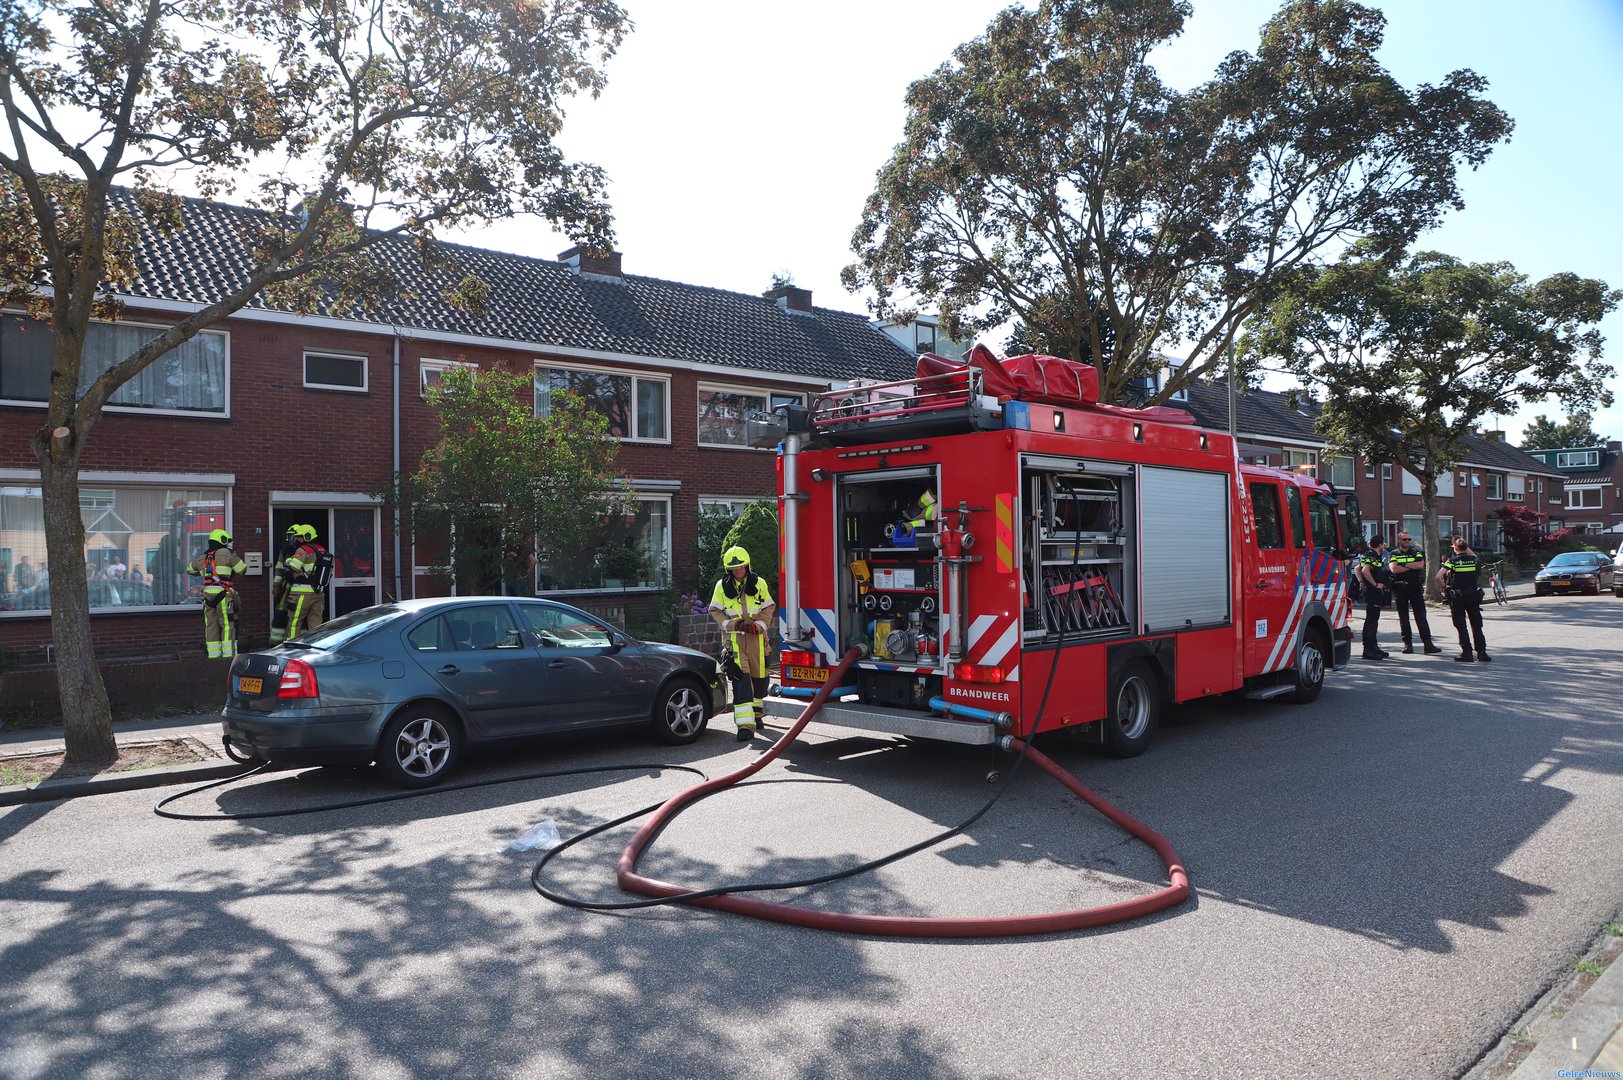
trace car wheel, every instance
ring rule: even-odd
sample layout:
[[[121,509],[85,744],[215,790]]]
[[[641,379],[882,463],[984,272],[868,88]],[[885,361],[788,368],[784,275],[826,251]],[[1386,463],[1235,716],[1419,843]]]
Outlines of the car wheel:
[[[1313,629],[1305,632],[1294,664],[1292,701],[1299,704],[1311,703],[1319,697],[1324,683],[1328,652],[1320,631]]]
[[[684,745],[697,740],[708,724],[709,712],[705,696],[698,684],[687,680],[678,680],[668,685],[659,695],[653,708],[652,721],[656,737],[662,742],[673,745]]]
[[[413,706],[396,715],[383,730],[378,753],[378,766],[390,782],[402,787],[423,788],[440,783],[459,766],[462,748],[462,736],[459,726],[440,710],[427,706]]]
[[[1106,721],[1106,739],[1109,749],[1117,756],[1126,758],[1140,755],[1147,749],[1157,725],[1160,703],[1158,684],[1149,665],[1141,661],[1134,661],[1125,667],[1111,695],[1110,714]]]

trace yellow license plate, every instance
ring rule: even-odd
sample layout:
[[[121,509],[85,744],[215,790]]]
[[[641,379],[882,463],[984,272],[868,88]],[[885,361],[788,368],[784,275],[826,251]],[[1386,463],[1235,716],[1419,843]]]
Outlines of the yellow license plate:
[[[796,666],[792,665],[787,668],[787,678],[804,682],[815,682],[822,683],[828,681],[829,673],[826,668]]]
[[[253,694],[257,695],[263,692],[263,679],[259,677],[238,677],[238,693],[245,695]]]

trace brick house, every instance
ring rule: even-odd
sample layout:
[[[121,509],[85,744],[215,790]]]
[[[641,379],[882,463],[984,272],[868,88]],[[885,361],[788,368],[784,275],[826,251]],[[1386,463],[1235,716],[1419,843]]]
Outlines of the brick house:
[[[1423,520],[1419,478],[1391,464],[1377,465],[1354,455],[1330,455],[1315,427],[1319,407],[1304,393],[1254,392],[1236,394],[1235,414],[1241,454],[1251,463],[1307,470],[1341,490],[1352,489],[1358,496],[1367,536],[1379,532],[1392,542],[1400,528],[1420,537]],[[1494,553],[1504,548],[1496,511],[1506,505],[1523,504],[1557,528],[1563,500],[1563,474],[1534,456],[1508,444],[1497,431],[1467,437],[1464,459],[1438,482],[1437,502],[1439,535],[1467,534],[1477,549]],[[1203,426],[1227,431],[1229,403],[1224,383],[1197,383],[1171,404],[1189,409]]]
[[[1551,508],[1551,528],[1569,528],[1578,533],[1589,534],[1623,531],[1623,442],[1610,441],[1601,445],[1550,450],[1531,450],[1526,452],[1562,475],[1564,488],[1564,498],[1559,508]]]
[[[652,612],[663,583],[685,573],[702,507],[730,510],[775,491],[775,454],[752,444],[771,408],[848,378],[895,379],[911,375],[913,357],[860,315],[813,306],[810,291],[789,286],[751,295],[623,273],[620,254],[596,259],[574,248],[551,260],[451,245],[449,269],[427,270],[405,241],[384,243],[374,256],[398,277],[402,287],[368,313],[300,317],[258,302],[165,356],[117,394],[92,432],[82,461],[81,504],[88,535],[82,571],[91,577],[93,636],[99,656],[187,653],[201,649],[201,619],[181,568],[217,526],[231,530],[251,569],[243,590],[243,641],[250,646],[268,639],[270,575],[277,540],[292,522],[313,524],[336,557],[328,613],[446,591],[435,570],[445,546],[399,535],[377,497],[397,470],[412,472],[437,431],[425,390],[449,367],[504,365],[534,372],[538,411],[558,387],[583,393],[607,414],[620,446],[617,465],[635,489],[640,507],[621,537],[647,555],[637,580],[608,577],[586,561],[537,568],[540,589],[621,621]],[[68,569],[47,564],[38,471],[27,441],[42,421],[52,333],[10,311],[0,318],[0,643],[0,652],[28,663],[49,657],[49,578]],[[119,323],[96,323],[87,346],[87,367],[113,361],[175,316],[200,309],[248,271],[242,231],[257,211],[188,199],[183,230],[142,240],[143,274]],[[490,284],[485,315],[464,312],[440,299],[448,286],[471,273]]]

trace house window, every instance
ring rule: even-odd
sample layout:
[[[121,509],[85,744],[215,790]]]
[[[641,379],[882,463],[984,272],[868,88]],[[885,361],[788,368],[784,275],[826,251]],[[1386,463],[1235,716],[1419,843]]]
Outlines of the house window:
[[[1318,455],[1316,451],[1296,450],[1287,449],[1283,451],[1284,457],[1284,466],[1288,469],[1306,474],[1317,475]]]
[[[0,532],[13,552],[6,569],[7,590],[0,592],[0,616],[49,613],[51,580],[63,574],[83,574],[88,580],[92,613],[195,605],[198,597],[189,594],[195,581],[185,573],[188,562],[204,553],[211,530],[229,527],[226,488],[179,488],[133,485],[82,489],[81,514],[85,524],[84,553],[70,567],[51,564],[46,549],[43,496],[39,486],[0,486]]]
[[[1568,510],[1598,510],[1602,508],[1602,489],[1598,487],[1575,487],[1568,485],[1565,490],[1566,500],[1565,505]]]
[[[921,353],[934,351],[936,343],[936,326],[920,323],[915,323],[915,342],[917,351]]]
[[[1515,503],[1523,503],[1525,499],[1525,477],[1518,475],[1508,475],[1506,479],[1507,485],[1506,500]]]
[[[1451,469],[1438,475],[1435,482],[1434,491],[1438,497],[1452,497],[1454,493],[1454,475]],[[1420,479],[1407,470],[1403,470],[1401,491],[1405,494],[1420,495]]]
[[[1557,454],[1556,467],[1560,469],[1575,468],[1597,467],[1599,463],[1600,452],[1596,450],[1562,452]]]
[[[305,351],[304,356],[304,387],[355,392],[365,392],[368,388],[367,358],[363,355]]]
[[[445,372],[460,368],[477,373],[478,365],[470,362],[429,359],[420,360],[420,396],[426,400],[431,390],[438,387]]]
[[[757,436],[774,433],[776,417],[769,410],[769,399],[767,393],[700,386],[698,393],[698,443],[705,446],[751,447]]]
[[[804,395],[795,393],[773,392],[770,396],[770,407],[774,410],[783,405],[804,405]]]
[[[669,380],[659,377],[614,373],[538,364],[535,377],[536,414],[544,417],[550,414],[550,397],[554,391],[568,390],[582,397],[590,407],[607,418],[609,435],[627,441],[669,442]]]
[[[108,409],[191,415],[227,415],[228,405],[229,336],[225,331],[203,331],[163,354],[121,387],[109,399]],[[50,374],[54,363],[55,335],[44,322],[9,314],[0,320],[0,400],[26,404],[43,403],[48,399]],[[165,327],[142,324],[93,322],[88,326],[78,391],[82,395],[101,374],[164,331]]]
[[[1380,468],[1381,480],[1386,481],[1391,480],[1393,475],[1392,470],[1392,464],[1382,464]]]
[[[1355,487],[1355,465],[1353,457],[1337,455],[1331,458],[1330,481],[1336,488],[1349,489]]]
[[[1365,478],[1371,479],[1375,478],[1375,466],[1373,462],[1366,461],[1364,469],[1364,474]]]
[[[1488,473],[1485,476],[1485,496],[1489,499],[1501,501],[1504,497],[1504,474]]]
[[[672,562],[671,541],[671,497],[667,495],[637,494],[631,512],[607,523],[604,538],[593,549],[577,552],[549,553],[538,567],[538,592],[549,593],[611,589],[662,588],[669,579]]]

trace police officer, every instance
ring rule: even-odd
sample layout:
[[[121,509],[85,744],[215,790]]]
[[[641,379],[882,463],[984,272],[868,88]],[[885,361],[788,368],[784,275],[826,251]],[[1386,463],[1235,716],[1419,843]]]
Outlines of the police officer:
[[[732,688],[733,712],[739,742],[749,741],[763,718],[763,700],[768,687],[766,653],[768,630],[775,611],[775,605],[766,582],[750,569],[750,556],[744,548],[735,545],[722,554],[724,570],[713,591],[709,611],[724,633],[730,655],[726,665]]]
[[[1462,652],[1455,660],[1461,662],[1490,662],[1482,625],[1481,604],[1483,593],[1478,584],[1479,565],[1476,554],[1464,537],[1455,537],[1452,543],[1453,555],[1444,561],[1437,578],[1449,601],[1452,621],[1457,631]]]
[[[188,575],[201,577],[203,582],[203,607],[207,658],[233,658],[237,652],[237,638],[236,627],[239,605],[234,582],[236,577],[246,572],[246,565],[231,547],[234,538],[222,528],[210,532],[205,553],[187,565]]]
[[[288,639],[294,638],[303,630],[316,628],[323,622],[326,593],[325,566],[330,565],[324,547],[316,542],[317,530],[308,524],[296,524],[289,531],[296,534],[301,543],[285,563],[292,582],[287,592],[288,617],[286,635]]]
[[[1377,641],[1379,616],[1382,608],[1389,601],[1387,592],[1389,577],[1385,555],[1386,540],[1382,535],[1370,537],[1355,569],[1361,579],[1365,608],[1365,616],[1362,633],[1362,659],[1375,660],[1387,658],[1390,654],[1380,648]]]
[[[1412,537],[1407,531],[1398,533],[1396,549],[1391,552],[1388,561],[1393,599],[1399,619],[1404,646],[1402,653],[1410,654],[1414,652],[1410,618],[1410,611],[1426,654],[1438,654],[1443,650],[1433,643],[1425,603],[1425,553],[1413,545]]]

